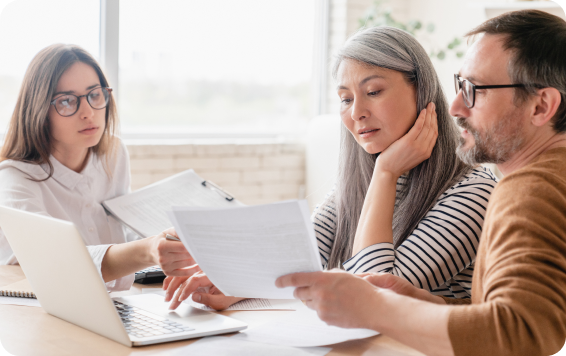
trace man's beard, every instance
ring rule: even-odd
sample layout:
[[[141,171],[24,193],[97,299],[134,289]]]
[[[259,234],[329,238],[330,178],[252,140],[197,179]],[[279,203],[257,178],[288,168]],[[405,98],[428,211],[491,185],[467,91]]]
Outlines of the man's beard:
[[[511,158],[511,156],[523,146],[524,140],[519,123],[517,122],[519,118],[515,115],[516,111],[514,113],[507,116],[497,122],[485,132],[481,133],[469,125],[465,118],[457,117],[457,125],[465,129],[474,137],[475,145],[468,149],[464,149],[465,140],[461,135],[459,145],[457,148],[457,154],[462,161],[467,164],[473,166],[483,163],[490,163],[499,164],[505,162]]]

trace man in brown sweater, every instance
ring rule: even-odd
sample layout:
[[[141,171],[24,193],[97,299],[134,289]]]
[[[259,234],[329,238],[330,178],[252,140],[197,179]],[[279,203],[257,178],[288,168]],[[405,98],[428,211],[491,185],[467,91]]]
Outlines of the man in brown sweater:
[[[465,305],[452,305],[457,301],[432,295],[393,275],[353,275],[340,271],[295,274],[282,277],[277,282],[279,287],[296,286],[295,295],[318,312],[319,316],[329,324],[345,327],[372,328],[429,355],[551,355],[562,349],[566,335],[566,22],[554,16],[533,10],[509,13],[488,21],[468,34],[481,36],[470,48],[455,82],[458,94],[451,108],[451,113],[463,129],[458,155],[465,161],[474,164],[485,162],[494,162],[505,176],[493,192],[488,206],[473,277],[472,300]]]

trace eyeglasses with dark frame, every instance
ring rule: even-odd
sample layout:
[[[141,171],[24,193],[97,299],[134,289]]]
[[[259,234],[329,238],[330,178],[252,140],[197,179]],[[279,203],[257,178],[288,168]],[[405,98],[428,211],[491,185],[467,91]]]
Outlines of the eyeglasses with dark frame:
[[[110,99],[110,94],[112,91],[112,87],[98,87],[93,89],[84,95],[78,96],[71,94],[64,94],[53,99],[50,104],[54,106],[59,115],[66,117],[72,116],[79,110],[82,97],[86,97],[87,102],[93,109],[98,110],[105,108],[108,104]]]
[[[480,86],[476,85],[465,79],[462,80],[458,74],[455,74],[454,77],[456,94],[458,94],[460,90],[462,90],[462,94],[466,107],[470,109],[474,107],[475,103],[476,89],[491,89],[504,88],[525,87],[525,84],[494,85]]]

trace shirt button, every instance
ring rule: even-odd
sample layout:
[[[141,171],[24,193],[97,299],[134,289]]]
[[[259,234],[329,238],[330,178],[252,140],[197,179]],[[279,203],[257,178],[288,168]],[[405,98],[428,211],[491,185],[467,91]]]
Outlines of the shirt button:
[[[90,232],[94,232],[95,228],[94,230],[94,227],[89,227],[88,230]]]

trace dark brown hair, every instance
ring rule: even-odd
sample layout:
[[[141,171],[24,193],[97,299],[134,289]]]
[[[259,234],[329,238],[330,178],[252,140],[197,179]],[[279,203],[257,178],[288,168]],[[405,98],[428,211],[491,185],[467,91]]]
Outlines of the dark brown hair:
[[[53,175],[53,166],[49,160],[52,147],[48,111],[60,78],[65,71],[77,62],[82,62],[92,67],[97,73],[101,86],[108,87],[108,82],[96,60],[86,50],[74,45],[54,44],[43,49],[33,58],[25,74],[20,90],[15,108],[5,137],[5,141],[0,153],[0,162],[9,159],[30,163],[41,164],[47,164],[49,168],[48,179]],[[111,94],[105,117],[106,125],[101,139],[96,146],[90,148],[90,152],[105,157],[107,172],[110,176],[109,161],[114,155],[116,141],[115,136],[118,130],[118,119],[115,103]]]
[[[509,66],[509,75],[514,84],[526,84],[525,88],[515,88],[516,99],[524,100],[530,95],[537,95],[536,89],[551,87],[557,89],[561,94],[561,102],[553,119],[553,129],[558,133],[566,132],[566,21],[558,17],[539,10],[524,10],[506,13],[489,20],[467,33],[466,36],[473,36],[478,34],[503,35],[503,49],[512,51],[512,57]]]

